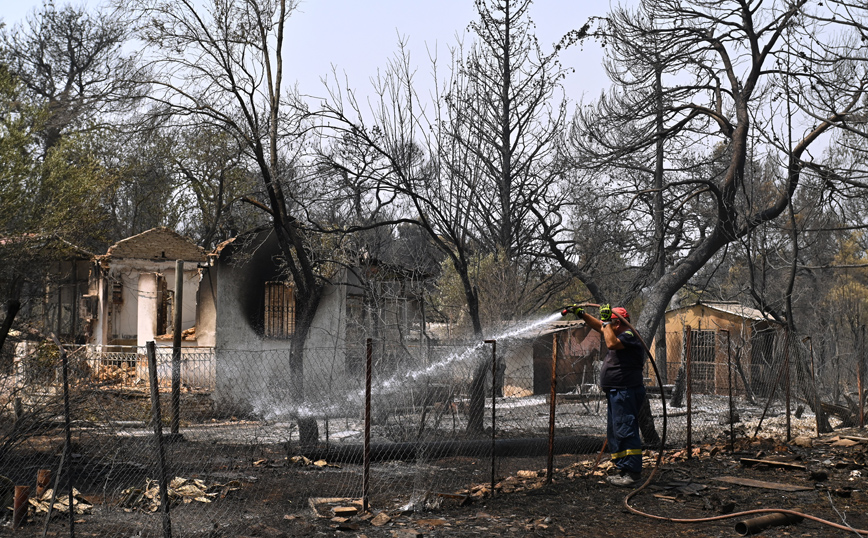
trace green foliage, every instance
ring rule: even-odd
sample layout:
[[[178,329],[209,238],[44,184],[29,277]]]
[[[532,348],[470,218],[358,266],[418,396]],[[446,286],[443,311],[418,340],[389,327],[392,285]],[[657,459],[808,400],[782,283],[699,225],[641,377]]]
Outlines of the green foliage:
[[[98,234],[103,213],[100,207],[105,195],[113,187],[113,180],[88,152],[84,139],[75,137],[62,140],[41,159],[36,158],[36,137],[44,116],[41,110],[26,105],[19,99],[21,87],[6,69],[0,69],[0,164],[0,234],[7,238],[27,235],[58,236],[73,242],[91,239]]]
[[[550,288],[554,285],[550,274],[539,272],[506,255],[502,250],[493,253],[475,254],[469,256],[467,274],[471,286],[478,290],[480,320],[483,326],[491,327],[538,315],[542,313],[549,314],[560,310],[564,303],[575,301],[567,297],[588,296],[587,291],[576,281],[571,288],[549,294],[541,290]],[[434,306],[450,323],[470,328],[464,284],[450,259],[441,262],[441,270],[432,301]]]
[[[28,189],[28,183],[36,164],[32,156],[35,142],[35,133],[41,122],[40,112],[20,102],[21,85],[9,72],[5,65],[0,64],[0,232],[8,233],[11,224],[25,208],[23,202]]]
[[[868,267],[854,267],[843,270],[836,275],[834,284],[829,290],[823,302],[825,307],[833,318],[851,327],[854,332],[865,323],[868,316]],[[835,257],[834,263],[838,266],[864,266],[868,261],[866,252],[863,246],[865,234],[862,230],[854,232],[839,242],[839,250]]]

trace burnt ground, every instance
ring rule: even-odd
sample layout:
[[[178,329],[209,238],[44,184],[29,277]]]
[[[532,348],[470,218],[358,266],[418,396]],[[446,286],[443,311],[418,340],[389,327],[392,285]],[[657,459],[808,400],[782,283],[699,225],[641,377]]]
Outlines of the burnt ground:
[[[351,500],[335,500],[312,505],[311,501],[347,482],[348,467],[323,467],[290,460],[279,445],[251,450],[247,447],[223,448],[207,462],[214,470],[209,479],[238,483],[240,489],[228,491],[208,504],[194,502],[172,507],[174,535],[207,538],[251,536],[278,538],[300,536],[434,537],[511,536],[635,536],[645,538],[737,536],[734,525],[744,517],[713,522],[679,523],[655,520],[631,513],[623,505],[627,491],[604,483],[611,464],[605,461],[594,471],[594,455],[556,457],[553,482],[546,483],[540,459],[505,458],[498,465],[499,478],[493,498],[488,489],[487,459],[448,458],[432,464],[461,479],[476,478],[476,483],[427,494],[412,510],[397,507],[392,492],[385,494],[372,487],[370,513],[334,518],[334,508],[355,507]],[[790,508],[859,529],[868,529],[868,496],[864,477],[868,444],[865,430],[839,431],[811,442],[803,439],[787,444],[766,440],[737,440],[734,454],[724,443],[700,445],[689,461],[682,450],[666,450],[662,466],[651,483],[632,500],[633,507],[653,515],[680,518],[706,518],[724,513],[763,508]],[[120,509],[117,500],[101,496],[100,486],[109,470],[84,475],[80,461],[75,483],[95,507],[92,512],[77,517],[75,536],[161,536],[159,517],[143,507]],[[759,534],[766,537],[796,536],[809,537],[853,535],[812,521],[769,529]],[[174,476],[184,474],[184,458],[201,470],[203,461],[194,443],[179,443],[170,448]],[[803,487],[801,491],[749,487],[713,480],[721,475]],[[37,516],[13,534],[8,524],[0,527],[0,535],[42,536],[44,516]],[[149,472],[130,464],[128,469],[110,470],[132,485],[141,483]],[[65,516],[52,522],[47,536],[69,536]],[[12,465],[29,473],[44,462],[27,460],[25,467]],[[653,467],[656,452],[647,452],[646,465]]]

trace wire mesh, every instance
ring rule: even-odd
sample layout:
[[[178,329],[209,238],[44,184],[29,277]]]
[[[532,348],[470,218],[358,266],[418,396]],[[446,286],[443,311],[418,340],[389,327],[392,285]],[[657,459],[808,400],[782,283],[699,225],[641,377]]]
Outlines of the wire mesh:
[[[391,342],[371,340],[370,499],[371,507],[420,509],[437,502],[438,494],[477,491],[494,477],[497,482],[522,468],[542,472],[548,460],[553,343],[558,338],[553,450],[561,454],[598,452],[605,436],[606,403],[596,381],[600,343],[558,332],[530,337],[505,334],[491,342]],[[181,354],[180,435],[163,435],[172,525],[182,536],[206,532],[245,513],[250,503],[280,503],[289,511],[307,509],[312,498],[360,499],[364,493],[365,366],[367,339],[338,348],[306,348],[302,365],[293,367],[289,349],[243,350],[184,348]],[[2,376],[0,456],[0,484],[32,485],[31,530],[44,525],[49,494],[36,495],[37,475],[52,474],[47,490],[56,489],[59,501],[50,525],[63,526],[63,492],[73,485],[77,516],[92,534],[127,537],[133,528],[144,536],[162,536],[159,507],[157,445],[152,419],[147,354],[143,348],[102,350],[91,347],[67,348],[72,446],[66,459],[59,350],[52,344],[21,343],[12,368]],[[829,355],[827,341],[815,335],[813,340],[779,331],[743,340],[721,330],[699,334],[667,334],[668,396],[668,449],[687,445],[689,416],[693,444],[726,437],[732,430],[736,436],[767,435],[785,438],[788,416],[791,436],[814,434],[816,426],[814,410],[821,399],[833,426],[858,420],[859,352]],[[163,346],[154,354],[164,424],[169,424],[172,350]],[[649,393],[651,414],[659,432],[662,412],[658,393]],[[647,386],[657,384],[649,368]],[[690,384],[683,374],[689,359]]]

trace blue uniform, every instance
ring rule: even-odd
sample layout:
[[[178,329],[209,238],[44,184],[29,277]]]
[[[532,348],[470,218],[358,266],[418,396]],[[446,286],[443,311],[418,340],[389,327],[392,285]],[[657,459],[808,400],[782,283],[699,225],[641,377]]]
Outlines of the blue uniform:
[[[643,378],[644,349],[638,337],[631,331],[627,330],[617,336],[625,348],[618,350],[609,350],[602,364],[600,384],[607,397],[607,432],[608,446],[613,461],[620,470],[637,473],[642,471],[642,453],[638,419],[639,407],[646,396]]]

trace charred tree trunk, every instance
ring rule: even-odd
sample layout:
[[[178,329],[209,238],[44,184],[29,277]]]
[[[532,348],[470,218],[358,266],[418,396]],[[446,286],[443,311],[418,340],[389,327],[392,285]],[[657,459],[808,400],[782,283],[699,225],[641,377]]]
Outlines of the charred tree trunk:
[[[9,289],[8,298],[5,305],[3,321],[0,325],[0,372],[8,372],[12,365],[11,361],[4,361],[2,352],[5,342],[12,327],[15,318],[20,310],[21,306],[20,297],[23,284],[22,279],[16,275],[9,284]]]
[[[289,359],[292,378],[291,397],[295,403],[300,404],[304,401],[305,394],[304,371],[304,350],[306,342],[321,296],[321,287],[316,285],[307,296],[297,298],[296,324],[292,339]],[[304,417],[298,416],[297,421],[300,445],[304,447],[311,447],[318,445],[318,425],[315,417]]]
[[[653,446],[659,445],[661,440],[656,428],[651,411],[649,399],[647,393],[640,405],[637,418],[640,428],[641,437],[646,444]]]
[[[686,390],[686,375],[685,368],[682,364],[677,373],[673,389],[672,397],[669,404],[673,407],[682,407],[684,404],[683,400]]]
[[[796,368],[796,375],[800,389],[804,395],[808,406],[815,413],[818,433],[830,433],[832,429],[818,394],[817,387],[805,360],[800,354],[796,354],[795,358]]]
[[[488,370],[488,365],[487,361],[482,360],[475,367],[470,386],[470,398],[467,431],[469,433],[477,434],[483,432],[485,392],[485,381]]]

